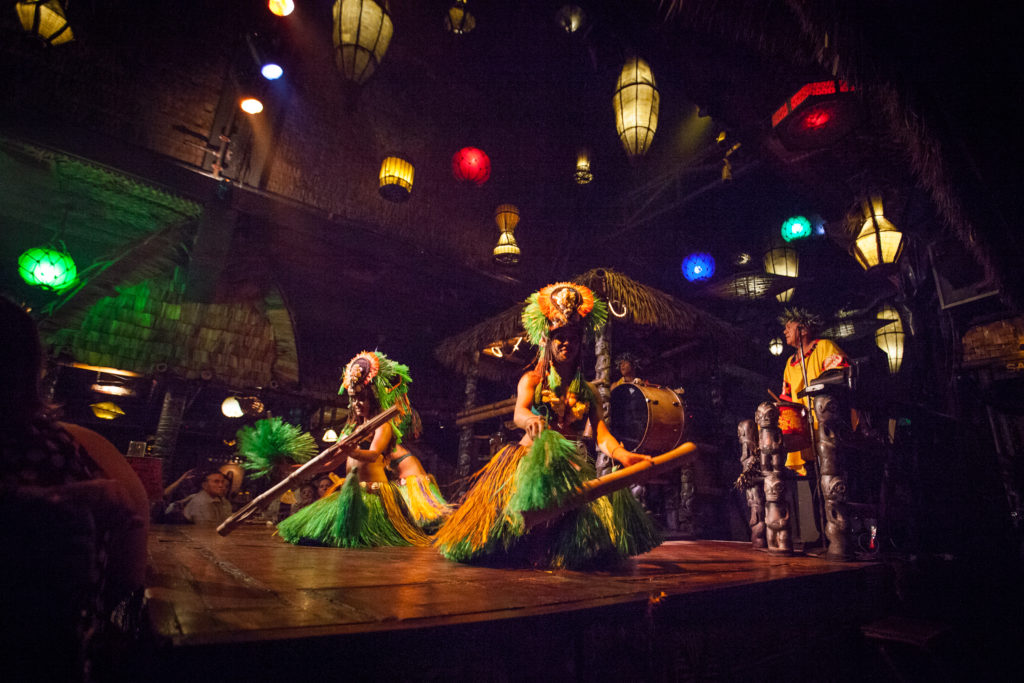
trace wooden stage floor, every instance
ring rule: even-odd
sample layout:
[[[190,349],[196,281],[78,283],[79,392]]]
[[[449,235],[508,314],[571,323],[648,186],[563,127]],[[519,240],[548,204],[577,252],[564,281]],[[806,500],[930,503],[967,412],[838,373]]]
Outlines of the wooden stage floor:
[[[701,672],[758,679],[769,670],[798,672],[808,646],[828,647],[838,656],[847,656],[852,631],[884,611],[886,596],[885,568],[872,563],[834,563],[808,556],[779,557],[752,550],[747,543],[715,541],[671,541],[615,570],[588,572],[485,568],[449,562],[430,549],[390,548],[355,550],[290,546],[265,526],[247,525],[222,538],[212,529],[184,526],[156,526],[151,531],[148,615],[154,638],[150,676],[177,680],[221,667],[254,680],[342,670],[357,680],[398,677],[415,680],[600,680],[621,675],[633,680],[671,680]]]

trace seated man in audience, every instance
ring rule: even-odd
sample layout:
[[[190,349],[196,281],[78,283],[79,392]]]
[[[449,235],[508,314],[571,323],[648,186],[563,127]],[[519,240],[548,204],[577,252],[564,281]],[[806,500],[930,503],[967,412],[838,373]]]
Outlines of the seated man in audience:
[[[232,506],[227,497],[229,483],[227,478],[218,469],[208,473],[203,480],[201,490],[189,498],[184,507],[184,516],[188,521],[200,525],[218,525],[227,519],[232,513]]]

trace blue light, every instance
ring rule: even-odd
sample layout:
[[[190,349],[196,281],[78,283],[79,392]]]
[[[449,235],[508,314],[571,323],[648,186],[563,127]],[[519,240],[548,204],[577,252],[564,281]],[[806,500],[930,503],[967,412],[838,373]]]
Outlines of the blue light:
[[[703,252],[695,252],[685,258],[682,264],[682,271],[685,278],[689,281],[693,282],[706,280],[712,277],[715,271],[715,260],[710,254]]]
[[[784,240],[788,242],[810,236],[812,232],[810,221],[806,217],[797,215],[789,218],[782,224],[780,232]]]
[[[279,78],[283,75],[283,68],[277,64],[271,62],[264,65],[261,69],[261,73],[266,80],[275,80]]]

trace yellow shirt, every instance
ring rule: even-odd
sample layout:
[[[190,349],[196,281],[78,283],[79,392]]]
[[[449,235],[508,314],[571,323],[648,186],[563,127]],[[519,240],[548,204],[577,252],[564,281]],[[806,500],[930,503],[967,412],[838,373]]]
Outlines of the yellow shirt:
[[[814,340],[811,351],[805,357],[805,362],[808,381],[813,381],[823,372],[830,369],[848,367],[847,355],[832,341],[825,339]],[[797,394],[805,387],[799,354],[795,353],[788,360],[784,371],[782,391],[779,398],[802,403],[810,408],[809,397],[796,398]],[[805,462],[816,458],[810,449],[788,452],[786,466],[800,475],[806,475]]]

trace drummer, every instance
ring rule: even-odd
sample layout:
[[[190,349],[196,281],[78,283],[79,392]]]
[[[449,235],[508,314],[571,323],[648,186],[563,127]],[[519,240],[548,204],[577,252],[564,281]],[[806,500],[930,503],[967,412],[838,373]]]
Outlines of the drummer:
[[[810,408],[810,398],[796,396],[805,388],[804,375],[801,365],[801,348],[808,382],[812,382],[825,371],[850,366],[846,354],[831,340],[817,338],[823,321],[808,310],[794,307],[785,309],[778,320],[782,326],[786,344],[798,350],[787,361],[783,375],[783,384],[780,398],[793,402],[799,402]],[[794,451],[787,454],[786,467],[801,476],[807,474],[807,462],[817,458],[810,448],[799,451]]]
[[[642,383],[643,381],[637,376],[641,368],[641,361],[633,354],[629,352],[624,352],[616,358],[615,363],[620,373],[620,378],[613,383],[610,388],[613,390],[620,385],[627,383]]]

